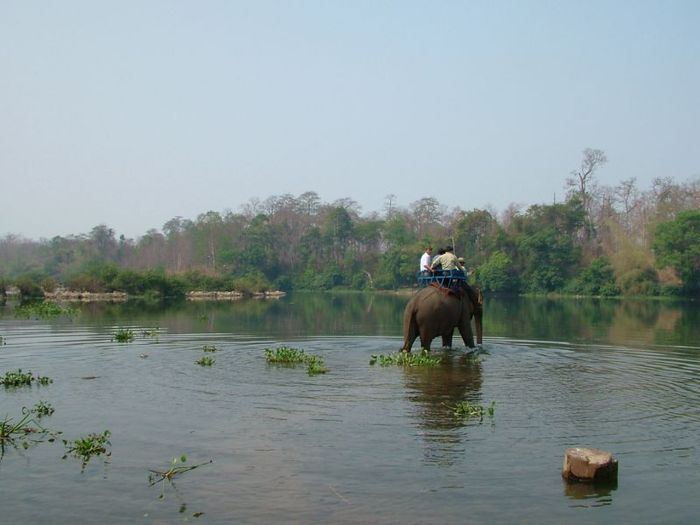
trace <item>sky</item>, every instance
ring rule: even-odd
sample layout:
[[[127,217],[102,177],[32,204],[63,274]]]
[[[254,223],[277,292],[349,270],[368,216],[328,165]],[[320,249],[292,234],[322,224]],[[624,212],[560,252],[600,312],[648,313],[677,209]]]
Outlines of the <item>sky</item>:
[[[609,161],[596,173],[599,183],[613,186],[633,177],[644,191],[657,176],[685,182],[700,177],[700,1],[612,0],[357,1],[65,0],[60,1],[0,0],[0,237],[12,234],[35,240],[85,233],[101,223],[133,239],[177,216],[192,220],[206,211],[239,211],[250,199],[315,191],[325,204],[345,197],[359,202],[363,214],[383,210],[387,195],[396,195],[394,204],[406,208],[419,199],[432,196],[448,208],[503,210],[511,204],[525,206],[563,200],[566,177],[580,165],[584,148],[603,149]]]

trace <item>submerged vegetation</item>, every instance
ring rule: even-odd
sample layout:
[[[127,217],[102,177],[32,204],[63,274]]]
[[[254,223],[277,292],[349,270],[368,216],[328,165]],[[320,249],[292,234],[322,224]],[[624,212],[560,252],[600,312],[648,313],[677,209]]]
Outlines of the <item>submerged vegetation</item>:
[[[149,469],[150,473],[148,479],[150,487],[160,483],[161,485],[161,492],[158,499],[164,499],[166,484],[171,487],[177,492],[174,480],[176,477],[205,465],[212,463],[212,460],[198,464],[192,465],[184,465],[187,461],[187,457],[183,455],[179,458],[175,457],[171,460],[170,467],[166,470],[162,471],[153,469]],[[187,509],[187,505],[184,501],[180,501],[179,513],[185,513]],[[198,518],[205,514],[199,511],[192,513],[192,517]]]
[[[35,381],[41,385],[48,385],[54,381],[48,377],[39,375],[33,376],[31,372],[24,372],[20,369],[17,370],[5,372],[4,378],[0,378],[0,384],[4,385],[7,388],[31,385]]]
[[[161,471],[152,469],[148,469],[150,473],[148,478],[150,486],[152,486],[158,483],[162,483],[162,489],[160,498],[164,498],[164,490],[165,482],[173,483],[175,477],[200,467],[204,465],[211,464],[212,460],[198,464],[192,465],[184,465],[187,461],[186,454],[179,457],[181,458],[174,457],[171,461],[170,466],[167,470]]]
[[[371,356],[369,363],[371,365],[379,364],[381,366],[389,366],[394,365],[414,367],[415,366],[439,366],[442,362],[442,357],[433,355],[423,348],[420,353],[400,352],[384,355],[380,354]]]
[[[141,330],[141,334],[143,338],[147,338],[154,339],[157,343],[159,340],[159,330],[158,326],[153,328],[145,328]]]
[[[316,375],[328,372],[321,357],[308,354],[302,349],[293,348],[284,346],[273,349],[269,348],[265,349],[266,361],[269,363],[287,365],[293,366],[299,364],[307,364],[307,373],[310,375]]]

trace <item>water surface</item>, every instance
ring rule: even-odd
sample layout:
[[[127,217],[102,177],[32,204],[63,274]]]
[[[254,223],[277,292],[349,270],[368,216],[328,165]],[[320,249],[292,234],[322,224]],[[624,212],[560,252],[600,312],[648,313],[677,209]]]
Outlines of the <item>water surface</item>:
[[[185,520],[206,523],[436,523],[694,523],[700,511],[697,495],[700,489],[700,321],[696,305],[642,302],[488,299],[485,307],[485,343],[477,358],[466,356],[465,348],[433,351],[446,359],[437,369],[368,366],[372,354],[395,352],[401,345],[401,315],[406,296],[297,294],[278,300],[250,300],[227,303],[83,305],[79,317],[47,320],[16,320],[9,304],[0,319],[0,373],[21,368],[52,377],[52,385],[0,390],[0,418],[19,416],[21,408],[46,399],[57,411],[41,422],[71,440],[108,429],[112,432],[111,458],[93,458],[82,472],[79,459],[63,458],[63,443],[41,443],[26,449],[7,447],[0,466],[0,508],[11,523],[177,523]],[[612,486],[567,485],[559,476],[566,447],[591,446],[611,451],[620,461],[619,482]],[[265,362],[264,349],[289,345],[323,357],[329,373],[311,378],[304,369],[272,366]],[[213,462],[175,479],[175,486],[148,486],[148,469],[166,470],[172,457],[186,454],[190,463]],[[463,399],[483,405],[496,401],[495,417],[467,421],[454,418],[451,407]],[[218,347],[212,368],[196,365],[205,344]],[[131,326],[137,337],[129,345],[112,341],[114,331]],[[158,327],[158,338],[143,335],[142,329]]]

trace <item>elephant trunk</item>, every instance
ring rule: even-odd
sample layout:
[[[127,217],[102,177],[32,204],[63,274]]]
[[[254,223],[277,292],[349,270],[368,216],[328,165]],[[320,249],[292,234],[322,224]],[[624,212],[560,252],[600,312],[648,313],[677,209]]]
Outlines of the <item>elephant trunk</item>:
[[[483,326],[482,327],[483,309],[483,296],[480,288],[476,288],[476,297],[474,313],[475,324],[477,343],[478,345],[482,345]]]
[[[482,345],[482,340],[483,330],[482,323],[483,311],[480,306],[475,312],[474,318],[475,322],[476,333],[477,345]]]

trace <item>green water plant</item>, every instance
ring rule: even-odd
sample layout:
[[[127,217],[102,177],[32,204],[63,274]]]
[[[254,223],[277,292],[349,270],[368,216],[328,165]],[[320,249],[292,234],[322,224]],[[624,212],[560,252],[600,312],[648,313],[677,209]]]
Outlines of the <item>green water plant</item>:
[[[199,464],[186,465],[187,459],[186,454],[181,456],[172,458],[168,469],[161,471],[162,470],[149,469],[149,477],[148,475],[149,486],[153,486],[159,483],[161,484],[161,493],[159,499],[164,498],[166,484],[170,485],[175,489],[174,479],[178,476],[196,469],[207,464],[211,464],[214,460],[210,460]],[[180,513],[186,511],[186,506],[183,502],[180,507]],[[200,517],[204,513],[198,512],[193,514],[194,517]]]
[[[2,384],[6,387],[15,387],[27,385],[31,385],[33,378],[31,372],[23,372],[19,369],[15,371],[9,371],[5,372],[4,378],[0,378],[0,384]]]
[[[325,366],[322,358],[312,355],[308,355],[306,361],[307,367],[307,371],[308,375],[312,375],[325,374],[328,370]]]
[[[202,349],[205,352],[214,352],[218,351],[218,348],[214,345],[204,345]]]
[[[1,335],[0,336],[0,346],[6,345],[6,338]]]
[[[477,418],[482,419],[486,415],[490,417],[493,417],[495,413],[495,408],[496,402],[492,401],[490,405],[486,407],[476,404],[470,402],[466,400],[458,403],[454,406],[449,408],[452,409],[454,416],[462,419],[473,418]]]
[[[34,302],[20,305],[15,308],[15,317],[27,319],[48,319],[57,317],[62,315],[71,316],[77,315],[78,311],[75,307],[62,306],[56,303],[48,301],[43,301],[39,302]]]
[[[52,415],[55,411],[55,410],[49,402],[44,401],[40,400],[39,402],[35,404],[31,411],[32,413],[36,414],[37,418],[39,418]]]
[[[54,381],[48,377],[39,375],[33,376],[30,371],[24,372],[20,369],[6,372],[4,378],[0,378],[0,384],[4,385],[7,388],[11,387],[28,386],[34,381],[41,385],[48,385]]]
[[[159,330],[158,326],[153,328],[145,328],[141,330],[141,336],[144,338],[149,338],[154,339],[157,343],[159,339]]]
[[[16,421],[7,415],[4,420],[0,420],[0,460],[4,454],[5,448],[8,444],[14,446],[21,443],[22,448],[27,449],[32,444],[38,443],[47,440],[51,442],[55,441],[55,436],[61,432],[53,432],[45,428],[37,422],[34,417],[34,411],[24,407],[22,410],[23,417]]]
[[[309,375],[325,374],[328,370],[325,366],[322,358],[316,355],[308,354],[302,349],[293,348],[285,346],[282,346],[275,349],[265,348],[266,360],[269,363],[294,366],[298,364],[305,364]]]
[[[274,349],[269,348],[265,348],[266,362],[271,363],[290,364],[305,363],[308,357],[303,349],[292,348],[286,346],[282,346]]]
[[[389,366],[393,365],[414,367],[412,366],[437,366],[441,364],[442,360],[440,356],[431,355],[427,350],[423,349],[420,353],[400,352],[384,355],[380,354],[371,356],[369,363],[371,365],[379,364],[381,366]]]
[[[124,343],[128,343],[133,342],[134,338],[134,333],[132,329],[126,328],[119,328],[113,335],[113,341]]]
[[[215,359],[209,356],[204,356],[199,359],[199,360],[195,361],[195,364],[197,364],[201,366],[211,366],[215,363]]]
[[[89,434],[86,437],[77,439],[73,441],[63,440],[64,445],[66,448],[66,452],[63,457],[64,460],[69,455],[80,458],[82,462],[82,470],[93,456],[98,456],[103,454],[107,456],[111,455],[109,448],[112,444],[109,440],[111,434],[109,430],[105,430],[102,434],[95,433]]]

